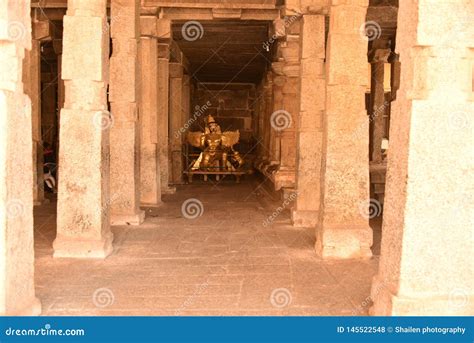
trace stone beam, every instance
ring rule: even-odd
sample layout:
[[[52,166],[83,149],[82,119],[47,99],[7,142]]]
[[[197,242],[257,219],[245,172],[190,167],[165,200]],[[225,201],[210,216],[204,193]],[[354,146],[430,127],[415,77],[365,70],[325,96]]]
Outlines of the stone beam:
[[[241,8],[224,10],[224,9],[218,7],[212,8],[181,8],[175,6],[171,7],[163,7],[160,11],[160,18],[172,20],[205,20],[222,19],[223,16],[226,19],[257,20],[266,20],[271,21],[280,17],[280,10],[276,9],[249,9]],[[218,5],[217,3],[212,5]]]

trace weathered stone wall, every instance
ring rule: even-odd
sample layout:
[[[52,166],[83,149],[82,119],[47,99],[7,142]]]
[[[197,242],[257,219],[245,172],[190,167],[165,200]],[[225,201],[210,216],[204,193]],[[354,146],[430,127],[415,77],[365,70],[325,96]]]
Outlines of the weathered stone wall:
[[[254,107],[256,90],[254,84],[224,84],[216,83],[214,84],[198,84],[194,97],[192,110],[195,110],[205,105],[209,102],[210,106],[191,127],[191,131],[197,131],[204,127],[204,120],[207,115],[212,115],[223,131],[230,130],[240,130],[240,143],[237,148],[242,153],[248,152],[252,147],[252,145],[256,138],[254,134],[254,129],[256,125],[254,121]]]

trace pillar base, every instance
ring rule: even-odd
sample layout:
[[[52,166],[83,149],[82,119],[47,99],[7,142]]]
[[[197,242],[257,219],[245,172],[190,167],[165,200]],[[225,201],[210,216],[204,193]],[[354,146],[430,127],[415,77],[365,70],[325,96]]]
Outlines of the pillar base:
[[[135,225],[133,226],[139,225],[143,223],[145,218],[145,211],[141,210],[140,210],[135,214],[111,214],[111,224],[112,226],[125,225]]]
[[[319,215],[318,211],[309,211],[295,210],[291,212],[291,217],[293,225],[293,226],[298,227],[316,227],[318,222],[318,215]]]
[[[328,227],[317,230],[317,238],[315,246],[316,254],[323,259],[351,259],[372,258],[372,252],[370,248],[372,245],[373,235],[372,230],[369,226],[359,227],[349,226],[343,227],[339,226],[335,227]]]
[[[0,313],[0,316],[37,316],[41,314],[42,308],[41,303],[39,299],[35,297],[33,297],[29,305],[23,308],[5,312],[6,313]]]
[[[162,188],[161,193],[164,194],[175,194],[176,192],[176,187],[175,187],[170,186]]]
[[[77,238],[56,238],[53,244],[54,251],[53,258],[87,258],[104,259],[113,252],[113,248],[112,243],[113,239],[113,235],[110,231],[102,240],[92,240]]]
[[[453,294],[444,294],[436,296],[424,296],[415,294],[410,297],[397,295],[392,293],[387,285],[376,276],[372,286],[372,292],[371,297],[374,304],[369,310],[369,314],[373,316],[437,316],[441,315],[446,316],[471,316],[474,311],[474,303],[469,299],[474,299],[474,294],[460,291],[453,290]]]

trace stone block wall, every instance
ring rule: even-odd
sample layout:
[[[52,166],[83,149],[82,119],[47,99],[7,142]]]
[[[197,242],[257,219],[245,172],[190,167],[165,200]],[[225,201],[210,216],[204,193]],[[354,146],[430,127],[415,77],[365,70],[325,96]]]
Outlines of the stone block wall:
[[[192,112],[209,102],[211,104],[207,110],[203,111],[198,120],[193,123],[190,130],[195,131],[202,130],[205,124],[204,120],[207,115],[212,115],[223,131],[232,130],[240,130],[240,139],[239,145],[235,147],[242,153],[246,153],[250,151],[255,143],[256,138],[255,133],[256,124],[254,120],[254,108],[256,89],[254,84],[241,83],[235,84],[211,83],[198,84],[192,101],[193,105]]]

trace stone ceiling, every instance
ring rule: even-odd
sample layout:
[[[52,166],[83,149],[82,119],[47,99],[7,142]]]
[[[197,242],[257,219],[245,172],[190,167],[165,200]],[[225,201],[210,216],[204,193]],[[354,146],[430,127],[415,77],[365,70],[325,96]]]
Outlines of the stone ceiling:
[[[195,79],[204,82],[257,82],[261,79],[267,64],[271,62],[271,55],[263,49],[263,44],[268,38],[269,22],[261,21],[243,21],[239,20],[233,21],[229,20],[221,21],[215,20],[211,21],[199,21],[200,27],[196,26],[195,30],[199,33],[200,38],[193,40],[195,38],[186,35],[186,22],[176,22],[172,24],[173,37],[187,58],[191,66],[191,72]]]
[[[263,48],[263,43],[268,40],[271,24],[272,9],[278,13],[278,6],[283,4],[283,0],[170,0],[166,1],[150,0],[142,0],[142,11],[149,11],[172,19],[172,34],[174,39],[183,52],[190,64],[190,72],[197,80],[205,82],[259,82],[266,67],[272,61],[272,55]],[[370,0],[366,21],[375,21],[380,27],[380,38],[376,41],[369,42],[369,50],[375,48],[375,43],[381,46],[390,45],[394,49],[397,22],[398,0]],[[54,38],[60,41],[61,37],[62,20],[68,0],[32,0],[32,7],[39,8],[38,15],[49,20],[57,30]],[[199,38],[195,40],[185,39],[182,33],[183,26],[186,22],[196,20],[202,27],[198,33]],[[52,64],[55,59],[52,42],[50,42],[43,45],[43,63]],[[227,18],[208,20],[220,15],[233,15],[239,8],[243,8],[240,19]],[[262,20],[253,20],[248,18],[249,13],[262,13]],[[177,12],[173,12],[174,7]]]

